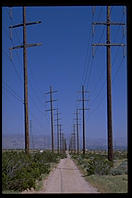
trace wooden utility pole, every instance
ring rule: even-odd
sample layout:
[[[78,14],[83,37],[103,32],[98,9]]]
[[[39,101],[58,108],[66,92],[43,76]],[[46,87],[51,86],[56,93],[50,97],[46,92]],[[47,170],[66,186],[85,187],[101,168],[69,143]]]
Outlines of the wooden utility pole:
[[[57,120],[56,118],[57,123],[56,127],[57,125],[57,148],[58,154],[60,149],[59,146],[59,120],[60,120],[59,116],[60,112],[59,114],[58,109],[57,107],[57,114],[56,112]]]
[[[73,148],[75,154],[76,152],[76,137],[75,128],[75,124],[73,124]]]
[[[82,109],[79,110],[82,110],[82,115],[83,129],[83,154],[85,154],[85,110],[90,110],[88,109],[90,108],[86,109],[85,106],[85,101],[89,101],[85,99],[85,93],[88,92],[84,90],[84,85],[82,85],[82,100],[78,100],[81,101],[82,101]]]
[[[28,84],[27,69],[27,57],[26,42],[27,44],[26,39],[27,41],[26,36],[26,10],[24,6],[23,9],[23,55],[24,71],[24,100],[25,116],[25,150],[27,154],[29,151],[29,127],[28,112]]]
[[[72,151],[72,135],[70,138],[69,147],[69,151],[73,152]]]
[[[53,101],[57,101],[52,99],[52,94],[58,92],[56,91],[52,91],[52,87],[50,85],[50,92],[49,92],[45,94],[50,94],[50,101],[46,101],[47,103],[50,102],[50,109],[45,111],[50,111],[51,113],[51,140],[52,148],[52,152],[54,152],[54,130],[53,117],[53,110],[57,110],[55,109],[53,109]]]
[[[31,25],[41,23],[41,21],[26,23],[26,9],[24,5],[23,10],[23,24],[13,25],[15,26],[9,26],[10,29],[19,27],[23,26],[23,45],[21,45],[10,48],[8,49],[11,50],[21,48],[23,48],[23,56],[24,72],[24,108],[25,124],[25,151],[28,155],[29,151],[29,124],[28,107],[28,83],[27,66],[27,47],[37,46],[41,45],[41,43],[31,44],[27,44],[26,29],[26,25]]]
[[[79,136],[78,125],[79,127],[78,118],[78,109],[76,109],[76,123],[77,137],[77,153],[79,153]]]
[[[62,135],[61,128],[61,124],[59,125],[60,127],[60,154],[62,151]]]
[[[59,154],[59,125],[58,120],[59,122],[58,113],[58,108],[57,111],[57,149]]]
[[[53,107],[52,102],[52,87],[50,87],[50,106],[51,112],[50,110],[51,114],[51,129],[52,143],[52,152],[54,152],[54,137],[53,124],[53,109],[52,105]]]
[[[110,6],[107,6],[107,18],[106,22],[95,22],[91,24],[96,25],[106,25],[107,27],[107,31],[106,29],[107,35],[107,40],[106,44],[92,44],[92,46],[106,46],[107,50],[107,124],[108,140],[108,159],[109,161],[113,161],[113,148],[112,131],[112,97],[111,92],[112,94],[111,85],[111,46],[125,46],[125,44],[111,44],[110,39],[110,25],[126,25],[123,23],[119,22],[111,22],[110,17]]]
[[[107,6],[107,117],[108,121],[107,119],[108,125],[107,124],[108,128],[108,159],[111,161],[113,161],[113,149],[112,132],[112,104],[111,87],[111,51],[109,43],[110,45],[110,6]]]
[[[62,133],[62,151],[64,154],[65,150],[65,144],[64,133]]]
[[[65,137],[65,152],[67,150],[67,146],[66,139]]]
[[[85,154],[85,113],[84,100],[84,86],[82,86],[82,104],[83,118],[83,154]]]

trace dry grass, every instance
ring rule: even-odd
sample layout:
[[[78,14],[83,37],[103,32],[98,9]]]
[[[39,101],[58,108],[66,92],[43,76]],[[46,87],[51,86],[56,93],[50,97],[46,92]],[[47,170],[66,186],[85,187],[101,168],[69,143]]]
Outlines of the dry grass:
[[[128,191],[128,176],[126,175],[115,175],[117,176],[107,175],[100,176],[96,175],[92,175],[90,176],[86,176],[86,180],[88,181],[101,192],[104,193],[127,193]]]

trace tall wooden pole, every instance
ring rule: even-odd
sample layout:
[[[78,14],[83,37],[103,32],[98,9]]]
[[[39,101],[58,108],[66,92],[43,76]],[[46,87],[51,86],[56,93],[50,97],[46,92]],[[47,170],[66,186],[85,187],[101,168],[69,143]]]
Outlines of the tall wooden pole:
[[[58,112],[58,108],[57,111],[57,148],[59,154],[59,123]]]
[[[110,26],[113,25],[120,25],[125,26],[125,23],[119,22],[111,22],[110,17],[110,6],[107,6],[107,18],[106,22],[93,22],[92,25],[106,25],[107,27],[106,33],[107,38],[107,42],[103,44],[104,43],[100,43],[92,44],[92,46],[106,46],[107,52],[107,125],[108,143],[108,159],[109,161],[113,161],[113,148],[112,131],[112,100],[111,79],[111,46],[119,46],[123,47],[127,45],[126,44],[120,43],[111,43],[110,38]]]
[[[59,125],[60,127],[60,154],[62,151],[62,137],[61,128],[61,124]]]
[[[74,153],[76,153],[76,139],[75,128],[75,124],[73,124],[73,145]]]
[[[84,87],[82,84],[82,108],[83,118],[82,116],[83,120],[83,154],[85,154],[85,114],[84,101]]]
[[[54,137],[53,124],[53,109],[52,100],[53,102],[52,97],[52,88],[50,85],[50,101],[51,115],[51,133],[52,147],[52,152],[54,152]]]
[[[79,138],[78,125],[79,125],[78,122],[78,109],[76,109],[76,122],[77,136],[77,153],[79,153]]]
[[[27,70],[27,57],[26,42],[26,9],[27,8],[23,7],[23,55],[24,71],[24,105],[25,121],[25,151],[28,155],[29,151],[29,126],[28,111],[28,85]]]
[[[22,24],[18,24],[9,26],[11,32],[12,28],[24,27],[23,28],[23,45],[14,46],[11,48],[9,48],[10,52],[15,49],[23,48],[23,62],[24,68],[23,66],[24,70],[24,115],[25,131],[25,151],[28,155],[29,151],[29,126],[28,109],[28,82],[27,65],[27,49],[28,47],[32,47],[41,45],[41,43],[27,44],[26,31],[26,26],[28,25],[32,25],[41,23],[41,21],[38,21],[26,23],[26,9],[27,8],[23,7],[23,22]]]
[[[107,123],[108,131],[108,160],[113,161],[113,150],[112,133],[112,104],[111,87],[111,57],[110,36],[110,6],[107,6],[107,119],[108,125]]]

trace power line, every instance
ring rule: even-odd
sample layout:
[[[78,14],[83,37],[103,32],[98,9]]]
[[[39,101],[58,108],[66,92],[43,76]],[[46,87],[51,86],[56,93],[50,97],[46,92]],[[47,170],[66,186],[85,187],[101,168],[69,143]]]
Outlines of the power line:
[[[115,74],[113,76],[112,82],[114,82],[117,76],[118,72],[119,72],[124,60],[124,57],[122,57],[121,61],[116,71],[115,70]]]
[[[13,89],[9,87],[9,85],[7,85],[7,83],[5,83],[5,85],[2,85],[2,86],[5,90],[7,90],[12,96],[14,96],[17,100],[23,104],[24,101],[23,100],[21,97],[18,96]],[[3,82],[4,83],[4,82]]]
[[[17,69],[16,70],[16,66],[14,62],[12,61],[14,60],[10,60],[11,64],[12,63],[14,70],[20,82],[22,82],[22,79]],[[6,51],[2,49],[2,50],[6,55],[9,59],[10,59],[9,56]]]
[[[85,59],[84,64],[84,69],[82,79],[82,85],[84,83],[86,76],[85,78],[87,71],[87,63],[86,65],[88,54],[89,56],[90,58],[90,55],[89,55],[90,53],[88,53],[90,47],[89,42],[90,42],[90,38],[92,31],[92,29],[90,29],[90,31],[88,35],[89,35],[88,42],[88,46],[87,47]],[[90,25],[90,27],[91,27],[91,26]],[[88,59],[89,59],[89,58],[88,57]]]
[[[93,64],[93,58],[90,56],[91,60],[90,58],[89,65],[89,73],[88,70],[88,66],[87,69],[86,74],[85,73],[84,85],[86,84],[86,77],[87,79],[87,87],[86,87],[87,89],[90,83],[89,83],[91,75],[91,74],[93,67],[92,68]],[[104,28],[101,35],[99,39],[99,43],[100,42],[104,34],[104,32],[105,28]],[[100,16],[102,12],[101,13],[102,9],[102,6],[101,8],[98,16],[100,17]],[[96,53],[97,51],[97,47],[95,51]],[[90,75],[87,76],[88,73]],[[88,54],[90,55],[90,53]]]
[[[106,95],[106,92],[104,92],[102,96],[98,101],[97,105],[96,105],[95,109],[92,110],[90,114],[89,118],[91,118],[91,115],[95,114],[93,113],[97,111],[96,110],[100,107],[104,100],[103,100]],[[121,61],[120,62],[114,75],[113,76],[112,83],[114,83],[116,78],[117,78],[117,75],[120,70],[121,67],[123,63],[124,58],[122,57]],[[98,99],[99,97],[99,96],[102,92],[104,89],[105,87],[106,89],[106,85],[104,82],[103,87],[101,87],[100,92],[99,91],[97,96],[96,94],[96,98],[93,100],[95,101],[97,97]]]

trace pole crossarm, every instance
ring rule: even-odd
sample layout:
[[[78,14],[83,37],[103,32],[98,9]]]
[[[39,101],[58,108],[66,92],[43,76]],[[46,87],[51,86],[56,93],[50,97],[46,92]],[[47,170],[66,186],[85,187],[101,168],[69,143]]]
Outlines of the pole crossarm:
[[[76,120],[80,120],[82,119],[76,118],[73,119]]]
[[[93,22],[92,25],[127,25],[125,23],[119,22]]]
[[[45,103],[47,103],[56,101],[58,100],[52,100],[48,101],[45,101]]]
[[[81,110],[90,110],[90,108],[86,108],[84,109],[78,109]]]
[[[54,119],[54,121],[61,120],[61,118],[57,118],[59,119]]]
[[[84,93],[90,93],[90,91],[84,91]],[[77,93],[82,93],[82,91],[77,91]]]
[[[27,44],[25,45],[26,49],[28,47],[33,47],[42,45],[42,43],[37,43],[33,44]],[[11,48],[8,49],[10,50],[21,48],[24,48],[24,45],[18,45],[20,46],[15,46]]]
[[[29,22],[25,24],[26,25],[31,25],[43,23],[41,21],[37,21],[35,22]],[[9,28],[14,28],[23,26],[25,25],[23,24],[19,24],[15,25],[9,26]]]
[[[51,109],[49,109],[47,110],[44,111],[50,111],[52,110]],[[56,109],[52,109],[53,110],[57,110]]]
[[[57,91],[52,91],[52,93],[57,93],[59,91],[55,90]],[[50,92],[46,92],[45,94],[50,94]]]
[[[125,44],[121,43],[123,44],[117,43],[112,43],[114,44],[110,43],[99,43],[95,44],[92,44],[92,46],[119,46],[123,47],[127,45]]]
[[[59,114],[55,114],[53,115],[58,115],[62,113],[57,113]]]
[[[82,99],[76,101],[91,101],[88,99],[80,100]]]

